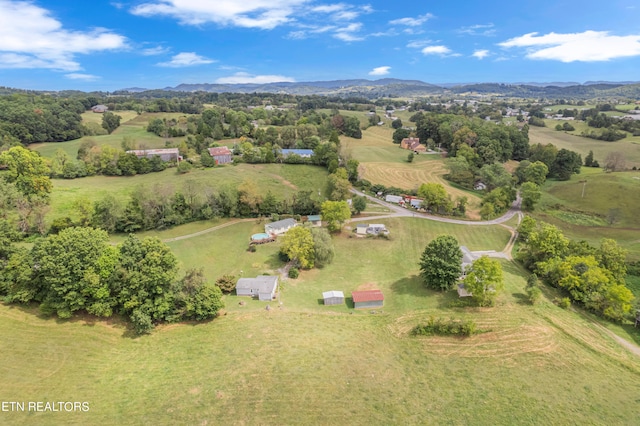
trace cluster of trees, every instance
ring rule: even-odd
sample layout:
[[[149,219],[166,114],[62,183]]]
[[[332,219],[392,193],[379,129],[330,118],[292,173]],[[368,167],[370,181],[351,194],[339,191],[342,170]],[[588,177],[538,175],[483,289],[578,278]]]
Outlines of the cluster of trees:
[[[188,270],[183,278],[177,279],[177,259],[170,249],[157,238],[148,237],[141,240],[131,234],[119,247],[110,246],[106,231],[85,227],[76,227],[63,230],[58,234],[37,240],[31,250],[5,245],[0,253],[0,293],[6,301],[16,303],[38,302],[42,313],[55,314],[61,318],[70,318],[78,311],[101,317],[110,317],[116,314],[128,317],[137,333],[149,333],[158,322],[172,322],[184,320],[204,320],[216,317],[223,305],[220,288],[206,281],[201,270]],[[3,232],[0,239],[6,240],[11,238]]]
[[[158,184],[151,187],[138,187],[125,199],[110,194],[93,203],[85,199],[78,199],[75,203],[75,217],[58,218],[53,221],[50,232],[54,233],[71,226],[93,226],[111,233],[115,232],[130,233],[144,230],[161,229],[198,220],[206,220],[217,217],[245,217],[299,215],[317,214],[321,209],[321,205],[313,196],[312,191],[298,191],[289,199],[278,199],[269,190],[265,195],[252,180],[247,180],[236,186],[212,187],[198,181],[186,180],[180,188]]]
[[[470,118],[465,116],[449,114],[425,114],[419,111],[409,119],[417,124],[416,136],[422,141],[426,142],[428,146],[433,146],[447,149],[449,157],[455,157],[464,145],[473,150],[475,165],[479,167],[485,164],[491,164],[495,162],[502,162],[512,159],[519,160],[528,158],[529,142],[527,125],[521,129],[516,126],[498,124],[477,118]]]
[[[331,263],[336,255],[331,237],[327,229],[323,228],[313,228],[301,226],[297,226],[289,230],[281,239],[280,254],[286,260],[293,261],[295,268],[310,269],[314,267],[322,267]]]
[[[429,242],[422,254],[419,262],[420,268],[420,275],[427,287],[437,290],[447,291],[452,289],[464,272],[465,276],[463,281],[466,289],[472,294],[472,299],[478,306],[491,306],[504,286],[502,267],[499,262],[484,256],[474,261],[469,269],[462,271],[462,260],[463,256],[458,241],[452,235],[442,235]]]
[[[596,248],[583,241],[577,242],[568,240],[557,227],[543,222],[539,222],[527,216],[522,222],[518,230],[523,243],[517,256],[527,268],[551,285],[565,290],[573,301],[580,303],[586,308],[614,321],[621,321],[631,313],[634,296],[624,283],[627,269],[625,261],[626,251],[618,246],[614,240],[602,238],[600,246]]]
[[[421,184],[417,191],[417,196],[423,199],[422,208],[435,214],[448,215],[464,216],[468,199],[463,196],[458,198],[454,203],[442,184],[436,183],[424,183],[426,184]]]

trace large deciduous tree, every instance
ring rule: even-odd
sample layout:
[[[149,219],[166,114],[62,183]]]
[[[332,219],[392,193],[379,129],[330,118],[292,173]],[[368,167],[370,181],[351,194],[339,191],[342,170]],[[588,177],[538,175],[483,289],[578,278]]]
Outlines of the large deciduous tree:
[[[522,204],[523,210],[528,211],[533,211],[536,203],[540,200],[542,194],[538,185],[532,182],[525,182],[521,187]]]
[[[487,256],[483,256],[474,261],[469,271],[467,271],[464,281],[465,289],[472,294],[472,299],[480,306],[492,306],[496,297],[504,287],[503,271],[499,261],[491,259]]]
[[[451,289],[461,274],[461,263],[463,255],[460,249],[458,241],[452,235],[443,235],[434,239],[428,244],[423,252],[419,263],[421,272],[420,275],[426,285],[431,288],[438,290],[446,290]]]
[[[321,210],[322,219],[328,223],[327,227],[330,232],[339,231],[344,223],[351,218],[351,211],[346,201],[326,201],[322,203]]]
[[[297,226],[287,231],[287,232],[281,239],[282,241],[280,251],[302,268],[307,269],[313,268],[315,263],[314,240],[310,229],[302,226]]]
[[[49,176],[50,171],[44,160],[38,153],[20,146],[16,146],[0,154],[0,165],[4,166],[8,169],[3,175],[6,181],[15,184],[17,190],[27,197],[39,197],[46,196],[52,191],[52,184]]]

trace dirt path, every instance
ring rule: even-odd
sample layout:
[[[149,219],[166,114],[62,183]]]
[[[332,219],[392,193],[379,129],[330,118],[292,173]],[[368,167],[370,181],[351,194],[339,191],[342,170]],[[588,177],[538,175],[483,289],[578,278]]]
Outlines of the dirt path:
[[[256,219],[254,218],[250,219],[241,219],[228,222],[224,224],[218,225],[195,233],[184,235],[177,237],[162,240],[164,243],[182,240],[191,238],[206,234],[238,223],[250,221],[254,221]]]

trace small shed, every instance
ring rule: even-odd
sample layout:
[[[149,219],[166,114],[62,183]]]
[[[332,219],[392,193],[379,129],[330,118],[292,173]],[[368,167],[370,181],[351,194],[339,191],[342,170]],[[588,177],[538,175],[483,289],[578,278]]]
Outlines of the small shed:
[[[356,225],[356,233],[358,234],[365,235],[367,232],[368,225],[364,224],[360,224]]]
[[[324,302],[324,305],[340,305],[344,304],[344,293],[341,291],[328,291],[322,293]]]
[[[308,215],[307,217],[307,221],[313,226],[314,226],[318,227],[322,225],[321,220],[321,216],[319,215]]]
[[[156,156],[160,157],[163,162],[175,161],[178,162],[184,158],[180,154],[178,148],[165,148],[163,149],[157,149],[135,150],[129,150],[125,152],[128,154],[134,154],[139,158],[143,158],[152,159]]]
[[[290,229],[298,225],[298,224],[293,218],[285,219],[267,224],[265,226],[265,233],[270,234],[280,235],[286,233]]]
[[[352,292],[352,295],[354,303],[354,307],[357,309],[361,309],[376,308],[383,307],[384,296],[380,290],[368,290],[364,291],[356,291]]]
[[[241,296],[257,297],[260,301],[270,301],[275,299],[278,287],[278,276],[273,276],[261,275],[254,278],[242,278],[237,281],[236,286],[236,295]]]

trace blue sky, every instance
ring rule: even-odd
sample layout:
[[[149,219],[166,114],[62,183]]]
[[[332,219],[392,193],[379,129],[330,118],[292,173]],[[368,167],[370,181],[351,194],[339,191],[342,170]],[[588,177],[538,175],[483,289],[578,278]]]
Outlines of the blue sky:
[[[435,84],[458,82],[537,82],[607,80],[612,81],[640,81],[640,5],[636,0],[535,2],[398,0],[394,1],[258,0],[152,0],[112,1],[44,0],[24,1],[0,0],[0,85],[27,89],[58,90],[67,89],[111,91],[127,87],[161,88],[182,83],[258,83],[278,81],[310,81],[360,78],[372,79],[385,78],[416,79]]]

